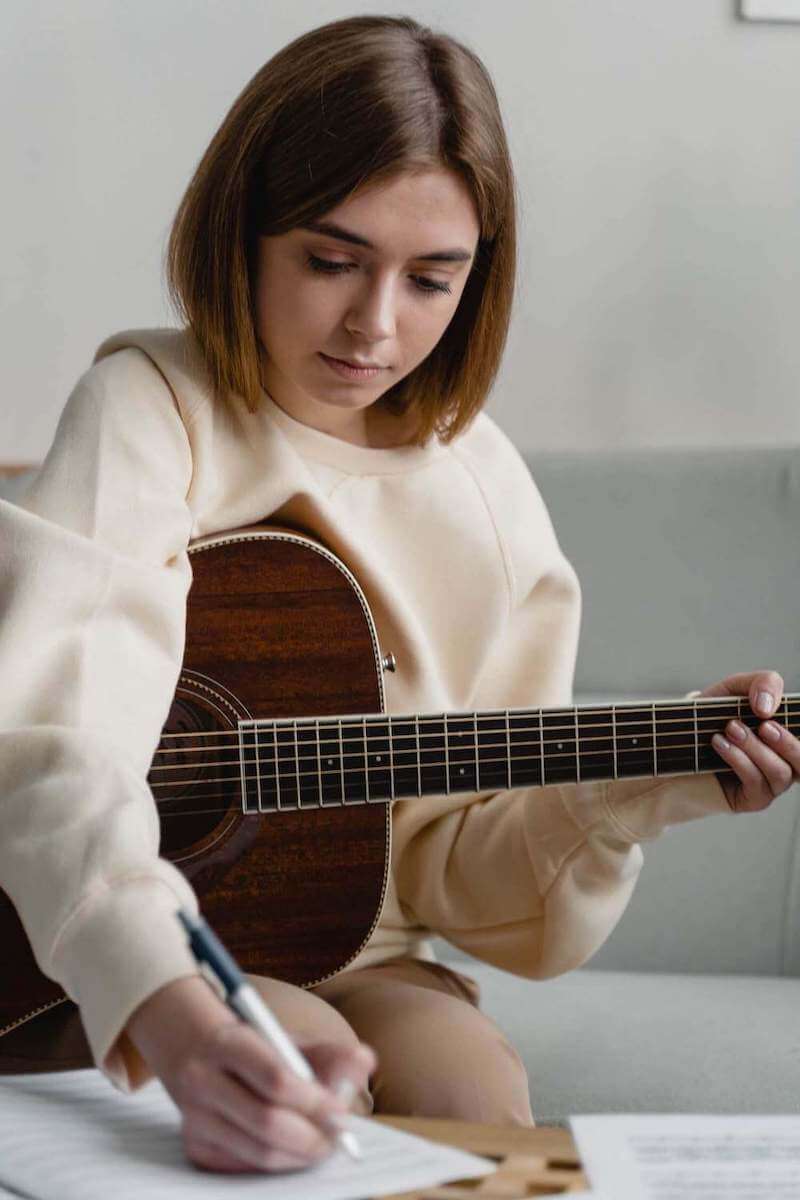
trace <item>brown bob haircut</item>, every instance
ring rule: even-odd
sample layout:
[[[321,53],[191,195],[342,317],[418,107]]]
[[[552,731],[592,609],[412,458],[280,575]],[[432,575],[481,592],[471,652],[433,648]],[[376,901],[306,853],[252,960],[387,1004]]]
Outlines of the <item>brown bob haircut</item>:
[[[255,411],[262,392],[252,296],[258,236],[280,235],[326,214],[361,187],[387,182],[402,173],[445,167],[459,174],[474,199],[481,229],[476,256],[457,309],[439,342],[420,364],[379,399],[391,412],[416,412],[415,441],[423,444],[433,433],[445,443],[464,430],[484,404],[497,373],[507,338],[516,274],[516,203],[514,175],[496,93],[487,71],[477,55],[456,40],[405,17],[361,15],[326,24],[295,39],[260,68],[235,101],[204,154],[177,210],[166,250],[166,277],[171,301],[196,338],[212,381],[220,395],[237,394]]]

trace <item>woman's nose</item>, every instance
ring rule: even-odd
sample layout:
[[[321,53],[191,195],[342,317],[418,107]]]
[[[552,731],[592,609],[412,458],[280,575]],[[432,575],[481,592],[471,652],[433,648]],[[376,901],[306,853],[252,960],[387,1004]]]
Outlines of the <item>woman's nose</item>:
[[[393,337],[396,329],[396,304],[395,291],[392,281],[388,279],[382,281],[377,280],[367,281],[356,299],[351,304],[346,323],[348,329],[355,333],[359,333],[371,341],[377,341]]]

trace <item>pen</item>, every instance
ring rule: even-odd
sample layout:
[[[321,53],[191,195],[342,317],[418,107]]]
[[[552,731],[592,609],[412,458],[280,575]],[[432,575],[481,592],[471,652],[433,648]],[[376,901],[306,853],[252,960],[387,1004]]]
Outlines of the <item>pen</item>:
[[[295,1074],[306,1081],[313,1082],[316,1078],[309,1062],[290,1038],[272,1013],[205,920],[200,916],[196,917],[186,909],[179,909],[176,914],[189,936],[190,947],[198,963],[205,963],[224,987],[226,1004],[266,1040]],[[337,1131],[337,1142],[353,1158],[359,1160],[362,1156],[357,1140],[352,1132],[341,1129]]]

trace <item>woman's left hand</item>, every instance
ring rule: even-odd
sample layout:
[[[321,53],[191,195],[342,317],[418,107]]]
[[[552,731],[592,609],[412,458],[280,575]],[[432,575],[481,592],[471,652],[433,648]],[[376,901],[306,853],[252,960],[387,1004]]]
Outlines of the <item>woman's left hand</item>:
[[[800,741],[776,721],[763,720],[755,731],[732,719],[725,728],[725,737],[715,733],[711,744],[737,778],[725,774],[717,776],[733,812],[751,812],[763,810],[800,778]],[[784,681],[776,671],[765,670],[733,675],[701,692],[702,697],[729,696],[748,696],[752,710],[757,717],[767,718],[775,711],[784,691]]]

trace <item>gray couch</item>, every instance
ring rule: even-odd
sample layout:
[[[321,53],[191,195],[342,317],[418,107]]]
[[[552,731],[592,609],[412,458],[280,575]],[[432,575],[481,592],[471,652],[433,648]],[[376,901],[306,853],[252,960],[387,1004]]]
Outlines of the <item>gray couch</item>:
[[[611,937],[586,967],[557,979],[531,983],[475,962],[439,941],[436,955],[480,981],[484,1007],[508,1033],[528,1066],[534,1112],[539,1122],[562,1122],[570,1113],[606,1111],[788,1113],[800,1111],[800,792],[796,785],[763,813],[714,817],[673,828],[644,847],[645,865],[629,906]],[[800,691],[800,449],[528,455],[528,462],[551,513],[562,547],[582,578],[584,607],[574,702],[679,697],[738,671],[767,666],[780,670],[788,691]]]
[[[800,1112],[800,807],[797,786],[762,814],[715,818],[676,827],[645,847],[645,866],[629,907],[611,937],[589,965],[556,980],[524,981],[469,959],[439,940],[437,955],[480,981],[485,1008],[508,1033],[528,1065],[534,1111],[539,1123],[562,1122],[572,1113],[597,1111]],[[576,681],[576,703],[681,696],[736,671],[774,665],[784,675],[788,691],[800,691],[800,626],[794,605],[800,579],[800,455],[796,450],[672,451],[529,456],[529,463],[551,512],[562,546],[578,570],[583,585],[584,615]],[[0,481],[0,494],[13,499],[24,480]]]

